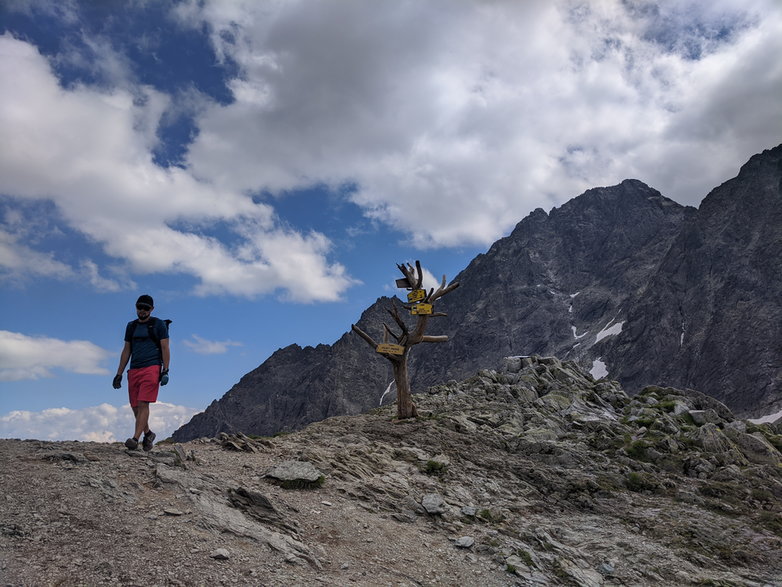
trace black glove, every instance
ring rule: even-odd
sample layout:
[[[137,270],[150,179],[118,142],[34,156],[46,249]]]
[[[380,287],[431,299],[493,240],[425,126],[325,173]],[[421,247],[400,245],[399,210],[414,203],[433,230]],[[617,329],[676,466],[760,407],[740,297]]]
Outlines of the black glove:
[[[122,374],[119,374],[114,377],[112,385],[113,385],[114,389],[120,389],[121,387],[122,378]]]
[[[168,383],[169,379],[169,373],[168,369],[162,369],[160,373],[160,377],[159,381],[161,386],[164,386]]]

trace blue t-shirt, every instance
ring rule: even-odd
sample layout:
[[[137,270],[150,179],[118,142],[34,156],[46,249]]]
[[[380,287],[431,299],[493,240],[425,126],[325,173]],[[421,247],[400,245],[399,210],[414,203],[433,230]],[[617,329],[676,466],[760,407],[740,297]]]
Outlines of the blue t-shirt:
[[[136,369],[154,365],[162,365],[162,358],[161,353],[154,341],[149,336],[148,322],[141,323],[137,323],[135,327],[135,332],[129,333],[133,321],[131,321],[126,328],[126,332],[125,341],[131,343],[132,354],[130,364],[130,369]],[[149,320],[153,322],[153,327],[159,340],[167,339],[169,336],[164,321],[151,316]]]

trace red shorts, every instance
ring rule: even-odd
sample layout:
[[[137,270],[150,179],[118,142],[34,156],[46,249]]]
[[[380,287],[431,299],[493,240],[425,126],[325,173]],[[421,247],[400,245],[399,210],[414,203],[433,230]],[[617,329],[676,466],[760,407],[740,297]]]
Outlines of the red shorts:
[[[138,369],[132,369],[128,371],[128,383],[129,399],[131,407],[137,407],[140,402],[147,402],[152,403],[156,402],[158,396],[160,372],[161,367],[158,364]]]

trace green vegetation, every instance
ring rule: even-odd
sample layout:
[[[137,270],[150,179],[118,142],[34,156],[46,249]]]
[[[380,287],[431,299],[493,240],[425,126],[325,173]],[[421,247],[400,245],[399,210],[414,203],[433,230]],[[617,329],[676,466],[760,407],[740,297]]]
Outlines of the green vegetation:
[[[629,457],[633,458],[637,460],[646,460],[647,454],[647,450],[651,445],[647,441],[643,440],[636,440],[625,447],[625,451]]]
[[[533,568],[536,566],[533,560],[531,555],[528,551],[521,549],[517,549],[515,553],[529,568]]]
[[[428,475],[442,477],[447,473],[448,469],[448,465],[440,461],[432,460],[428,460],[422,468],[422,472]]]
[[[668,413],[672,413],[674,410],[677,402],[669,400],[665,401],[658,402],[657,406],[651,406],[657,409],[659,409]]]
[[[488,509],[483,509],[477,512],[477,517],[480,519],[488,523],[500,523],[504,521],[504,517],[500,513],[495,513]]]
[[[636,492],[649,491],[655,493],[662,493],[662,488],[654,479],[651,474],[640,472],[630,472],[625,480],[626,487],[631,491]]]

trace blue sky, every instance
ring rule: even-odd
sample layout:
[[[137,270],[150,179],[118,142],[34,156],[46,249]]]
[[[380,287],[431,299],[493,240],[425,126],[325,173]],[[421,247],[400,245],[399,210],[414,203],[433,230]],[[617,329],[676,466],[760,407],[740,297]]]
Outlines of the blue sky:
[[[709,190],[732,176],[749,156],[782,142],[782,5],[775,0],[454,2],[448,1],[144,1],[8,0],[0,4],[0,116],[0,304],[0,437],[122,441],[132,429],[125,392],[111,389],[125,327],[139,293],[152,294],[158,317],[173,319],[171,381],[152,410],[152,427],[165,437],[282,346],[334,343],[378,296],[394,293],[395,263],[420,259],[431,274],[452,277],[535,208],[549,210],[588,189],[636,177],[682,204],[697,205]]]

